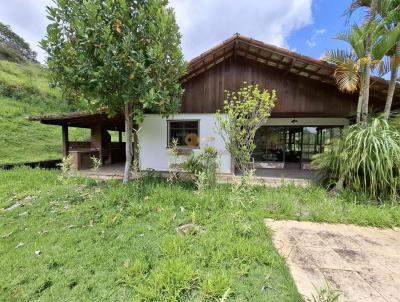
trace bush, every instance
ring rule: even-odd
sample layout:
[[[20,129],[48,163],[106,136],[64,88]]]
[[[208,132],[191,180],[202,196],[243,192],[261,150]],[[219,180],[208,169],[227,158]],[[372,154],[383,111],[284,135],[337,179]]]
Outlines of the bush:
[[[379,199],[389,196],[397,198],[400,187],[399,183],[400,179],[399,173],[400,169],[400,133],[394,128],[383,118],[374,118],[366,124],[359,123],[346,129],[343,136],[327,145],[324,153],[315,156],[313,163],[319,167],[325,180],[331,182],[337,182],[341,179],[345,186],[351,190],[358,192],[365,192]]]
[[[206,146],[201,153],[197,154],[192,153],[188,158],[182,165],[184,171],[188,172],[198,188],[199,189],[213,189],[216,184],[216,175],[218,167],[218,151],[214,148],[210,146]]]
[[[260,89],[258,85],[248,85],[245,81],[242,87],[236,92],[225,91],[226,95],[223,112],[216,111],[216,129],[224,141],[226,149],[230,154],[236,166],[240,172],[245,173],[249,170],[249,164],[251,160],[251,155],[255,149],[254,138],[257,130],[266,123],[277,98],[275,90],[269,91],[264,89]]]

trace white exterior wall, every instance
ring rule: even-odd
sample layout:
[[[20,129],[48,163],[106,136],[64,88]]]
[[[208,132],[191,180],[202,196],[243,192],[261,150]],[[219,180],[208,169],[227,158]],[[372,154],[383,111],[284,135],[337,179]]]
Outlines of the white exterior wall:
[[[149,114],[144,116],[144,120],[140,127],[139,137],[141,150],[140,153],[140,163],[141,169],[153,169],[157,171],[168,171],[168,166],[170,158],[169,151],[167,147],[168,137],[168,131],[167,120],[199,120],[199,133],[200,141],[199,148],[192,149],[196,153],[201,152],[204,147],[208,145],[212,146],[218,150],[219,154],[220,173],[231,173],[231,155],[226,151],[222,137],[215,132],[215,114],[177,114],[164,119],[161,115]],[[184,161],[187,156],[182,155],[179,160]]]
[[[149,114],[144,117],[139,136],[141,149],[140,156],[140,163],[141,169],[153,169],[157,171],[168,171],[168,166],[170,158],[169,151],[167,147],[168,135],[168,131],[167,120],[199,120],[199,125],[200,147],[192,150],[196,153],[201,152],[206,145],[210,145],[217,149],[220,155],[220,173],[232,173],[231,168],[231,156],[226,150],[222,138],[215,131],[215,114],[177,114],[164,119],[161,115],[153,114]],[[346,118],[269,118],[266,125],[271,126],[347,126],[349,122]],[[187,155],[182,155],[179,160],[184,161]]]

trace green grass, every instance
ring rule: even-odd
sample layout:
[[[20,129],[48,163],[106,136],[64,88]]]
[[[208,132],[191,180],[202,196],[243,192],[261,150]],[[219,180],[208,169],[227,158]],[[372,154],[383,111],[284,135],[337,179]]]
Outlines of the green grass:
[[[27,90],[34,91],[43,96],[48,97],[61,98],[61,94],[59,90],[49,87],[48,75],[45,68],[38,64],[32,64],[28,63],[20,64],[2,60],[0,60],[0,82],[8,86]]]
[[[18,64],[0,60],[0,164],[42,160],[57,159],[62,158],[61,131],[60,127],[43,125],[37,122],[28,122],[27,117],[31,115],[58,113],[69,111],[75,109],[63,102],[59,91],[49,87],[46,70],[38,64]],[[70,140],[88,138],[88,132],[81,129],[71,129]]]
[[[330,197],[323,189],[316,187],[305,188],[285,187],[280,189],[256,187],[245,191],[238,191],[227,185],[219,185],[217,190],[200,193],[187,184],[147,179],[133,182],[125,186],[116,181],[102,182],[78,178],[62,180],[58,171],[33,170],[26,168],[20,168],[10,171],[0,171],[0,209],[22,200],[26,205],[0,214],[0,266],[2,270],[0,281],[0,300],[10,301],[217,301],[227,295],[229,301],[301,301],[284,261],[277,253],[272,243],[270,234],[263,222],[263,218],[271,218],[350,223],[383,227],[400,225],[400,206],[396,204],[383,206],[349,201],[354,197],[348,193],[336,198]],[[175,227],[192,222],[200,228],[190,235],[177,234]],[[37,250],[41,251],[41,256],[34,256]]]

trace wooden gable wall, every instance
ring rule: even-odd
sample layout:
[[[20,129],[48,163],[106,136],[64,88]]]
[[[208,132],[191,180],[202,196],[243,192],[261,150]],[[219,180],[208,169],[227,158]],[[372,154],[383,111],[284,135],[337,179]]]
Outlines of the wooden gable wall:
[[[348,94],[342,93],[334,86],[315,80],[309,79],[296,75],[240,57],[236,58],[232,57],[214,66],[208,70],[190,79],[183,84],[185,90],[181,112],[188,113],[214,113],[217,109],[222,109],[225,90],[234,91],[238,90],[242,85],[244,81],[249,83],[258,84],[262,87],[270,90],[275,89],[277,93],[278,100],[272,114],[273,117],[350,117],[356,115],[357,94]]]

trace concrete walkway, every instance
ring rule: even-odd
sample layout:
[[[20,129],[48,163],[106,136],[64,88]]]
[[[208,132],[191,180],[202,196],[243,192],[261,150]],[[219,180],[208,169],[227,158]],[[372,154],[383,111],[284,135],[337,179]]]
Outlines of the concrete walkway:
[[[267,219],[265,224],[272,229],[274,243],[282,256],[286,257],[288,266],[300,293],[309,298],[316,293],[314,286],[319,289],[326,287],[328,282],[331,288],[341,291],[339,301],[388,302],[400,301],[400,229],[383,229],[363,227],[351,225],[336,225],[291,221],[276,221]]]

